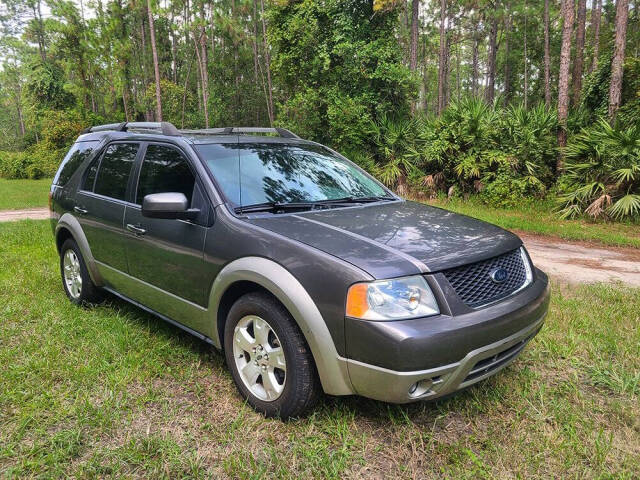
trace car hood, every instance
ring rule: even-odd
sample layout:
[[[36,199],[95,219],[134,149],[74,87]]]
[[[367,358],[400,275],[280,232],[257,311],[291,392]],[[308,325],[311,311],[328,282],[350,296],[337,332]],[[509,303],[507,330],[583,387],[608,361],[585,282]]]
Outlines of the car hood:
[[[296,240],[352,263],[376,278],[388,278],[424,272],[434,272],[486,259],[518,248],[522,243],[516,235],[491,224],[435,207],[408,201],[395,201],[345,208],[330,209],[292,214],[273,215],[250,218],[246,221],[276,233]]]

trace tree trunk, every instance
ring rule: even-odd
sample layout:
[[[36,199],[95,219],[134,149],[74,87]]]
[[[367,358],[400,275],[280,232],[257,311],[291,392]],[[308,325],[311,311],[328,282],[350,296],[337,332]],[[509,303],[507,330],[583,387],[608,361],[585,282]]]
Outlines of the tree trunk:
[[[26,132],[23,114],[21,103],[22,93],[22,88],[18,79],[16,90],[17,95],[16,96],[16,107],[17,113],[20,133],[23,138]]]
[[[46,53],[45,34],[44,23],[42,18],[41,7],[41,1],[39,0],[34,4],[32,4],[32,8],[35,19],[37,23],[37,30],[36,34],[38,42],[38,47],[40,56],[43,63],[46,62]]]
[[[494,99],[496,65],[497,49],[497,36],[498,24],[495,10],[493,13],[494,18],[492,18],[489,39],[489,47],[487,63],[487,86],[485,92],[485,98],[488,103],[492,103]]]
[[[582,85],[583,64],[585,39],[586,9],[586,0],[578,0],[576,40],[575,55],[573,67],[572,85],[573,91],[573,105],[576,106],[579,104]]]
[[[412,8],[411,31],[410,54],[410,67],[411,71],[415,71],[417,67],[417,56],[418,34],[419,6],[419,0],[412,0]]]
[[[458,38],[456,45],[456,90],[457,102],[460,102],[461,98],[461,73],[460,71],[461,67],[460,50],[460,46],[461,40],[459,39],[463,36],[459,33]]]
[[[256,89],[258,90],[260,85],[258,69],[259,71],[258,48],[258,35],[257,2],[256,0],[253,0],[253,16],[252,20],[253,34],[252,43],[254,66],[254,81]],[[259,116],[259,110],[258,103],[254,101],[254,108],[256,117],[256,121],[255,125],[260,127]]]
[[[193,60],[195,55],[192,55],[188,65],[187,71],[185,77],[184,83],[182,103],[181,120],[181,128],[184,128],[184,123],[186,104],[188,88],[188,83],[192,66]]]
[[[441,9],[440,14],[440,35],[439,58],[438,85],[438,104],[437,113],[440,114],[446,105],[446,87],[445,83],[446,79],[446,70],[447,66],[446,57],[447,43],[445,26],[447,13],[447,0],[441,0],[440,5]]]
[[[600,35],[601,14],[602,6],[602,0],[597,0],[595,6],[595,7],[592,11],[592,17],[591,21],[593,29],[593,58],[589,69],[589,73],[591,73],[597,68],[599,51]]]
[[[527,40],[528,20],[527,1],[525,0],[524,5],[524,35],[523,42],[524,84],[524,109],[526,110],[528,107],[528,57]]]
[[[574,18],[574,0],[562,0],[562,11],[563,23],[558,86],[558,120],[559,124],[558,137],[558,142],[560,147],[566,147],[567,132],[566,131],[569,101],[568,90],[569,92],[569,74],[570,64],[571,42]],[[564,168],[563,155],[558,156],[557,167],[559,173]]]
[[[411,71],[415,72],[417,68],[418,38],[419,3],[419,0],[412,0],[412,11],[411,28],[410,51],[410,61],[409,66]],[[410,107],[413,114],[415,111],[416,105],[416,101],[411,101]]]
[[[551,90],[550,67],[550,46],[549,23],[550,23],[549,16],[549,0],[545,0],[544,3],[544,86],[545,106],[550,109],[551,103]]]
[[[199,68],[200,78],[199,83],[201,87],[200,93],[201,95],[201,103],[205,124],[205,128],[209,128],[208,103],[208,76],[206,58],[204,55],[206,52],[206,40],[204,37],[204,28],[201,28],[199,39],[194,31],[194,46]]]
[[[617,111],[620,105],[623,76],[623,67],[628,17],[628,0],[618,0],[616,6],[615,33],[615,37],[614,50],[611,69],[611,80],[609,96],[609,120],[614,123]]]
[[[505,54],[504,77],[504,103],[506,107],[509,104],[511,95],[511,73],[509,55],[510,57],[510,43],[511,21],[511,17],[508,12],[505,21]]]
[[[162,122],[161,88],[160,83],[160,77],[158,59],[156,44],[154,24],[153,16],[151,6],[151,0],[147,0],[147,6],[149,21],[150,38],[154,65],[156,98],[156,121]]]
[[[451,38],[449,34],[446,35],[445,50],[445,57],[444,80],[445,89],[444,92],[444,105],[443,109],[450,104],[451,89],[449,87],[450,83],[451,63],[450,65],[451,42]]]
[[[472,52],[472,95],[475,99],[478,94],[478,79],[479,75],[478,56],[478,48],[479,44],[477,26],[477,22],[474,25],[473,37]]]
[[[260,0],[261,8],[261,16],[263,32],[263,39],[265,54],[265,65],[267,76],[268,98],[268,111],[270,126],[273,126],[274,120],[274,114],[272,92],[272,85],[270,69],[270,56],[268,44],[267,39],[267,33],[266,22],[264,12],[264,1]]]

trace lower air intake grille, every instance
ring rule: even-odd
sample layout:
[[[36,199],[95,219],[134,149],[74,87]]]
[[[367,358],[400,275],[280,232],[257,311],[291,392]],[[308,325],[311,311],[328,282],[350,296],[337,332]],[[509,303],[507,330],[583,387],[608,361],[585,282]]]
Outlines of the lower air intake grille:
[[[524,250],[517,249],[507,253],[487,260],[450,269],[443,272],[449,282],[463,302],[471,307],[478,307],[496,301],[509,295],[524,286],[528,279],[528,272],[529,266],[524,263]]]

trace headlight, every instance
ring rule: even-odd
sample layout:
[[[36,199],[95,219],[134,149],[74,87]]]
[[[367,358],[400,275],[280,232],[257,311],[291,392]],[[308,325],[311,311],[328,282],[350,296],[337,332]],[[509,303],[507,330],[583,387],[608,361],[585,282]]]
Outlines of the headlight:
[[[408,319],[438,314],[439,310],[436,300],[429,286],[421,275],[401,278],[354,284],[348,290],[346,306],[346,316],[369,320],[387,320]]]

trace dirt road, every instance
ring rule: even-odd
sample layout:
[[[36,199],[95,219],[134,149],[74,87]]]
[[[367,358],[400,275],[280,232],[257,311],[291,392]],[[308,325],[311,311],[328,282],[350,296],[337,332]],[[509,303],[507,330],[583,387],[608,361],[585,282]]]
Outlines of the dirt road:
[[[32,209],[8,210],[0,211],[0,222],[9,221],[13,221],[25,219],[49,219],[49,210],[46,208],[30,208]]]
[[[568,241],[552,237],[520,234],[535,265],[552,276],[559,277],[569,282],[578,283],[612,282],[619,281],[632,286],[640,287],[640,249],[603,246],[595,244]]]
[[[535,264],[550,275],[572,283],[621,282],[631,286],[640,287],[640,249],[603,246],[581,242],[566,241],[555,237],[520,234]],[[0,221],[12,221],[24,219],[44,219],[49,218],[49,210],[44,208],[0,211]]]

